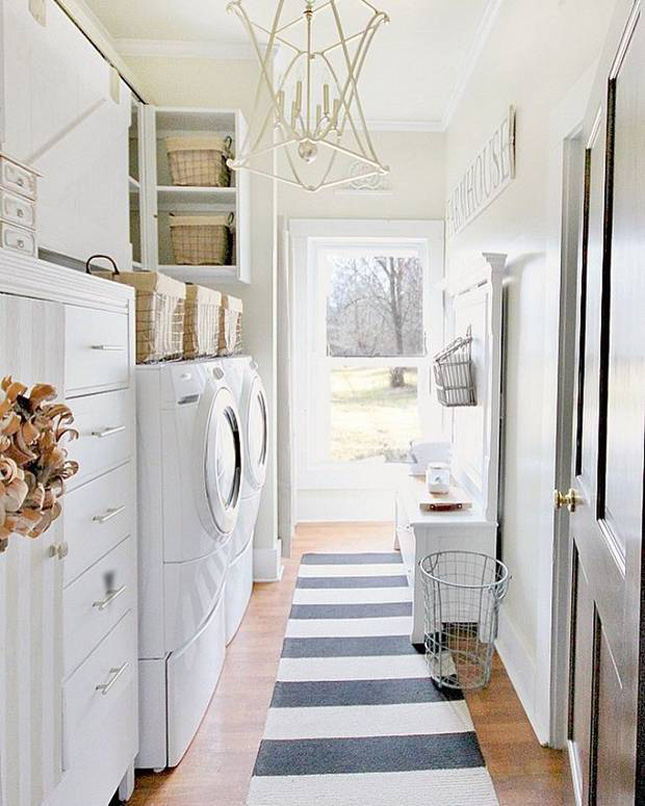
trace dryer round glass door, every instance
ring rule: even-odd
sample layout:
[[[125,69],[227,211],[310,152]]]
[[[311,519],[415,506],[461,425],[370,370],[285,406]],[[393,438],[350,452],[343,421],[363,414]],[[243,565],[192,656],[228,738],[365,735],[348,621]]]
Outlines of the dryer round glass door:
[[[236,523],[241,489],[242,463],[242,452],[239,419],[233,396],[227,387],[221,387],[214,396],[207,428],[205,458],[205,473],[206,495],[209,509],[219,531],[226,534],[231,532]]]
[[[257,488],[261,487],[265,481],[268,450],[268,417],[266,395],[260,378],[256,373],[252,382],[246,408],[246,464],[251,483]]]

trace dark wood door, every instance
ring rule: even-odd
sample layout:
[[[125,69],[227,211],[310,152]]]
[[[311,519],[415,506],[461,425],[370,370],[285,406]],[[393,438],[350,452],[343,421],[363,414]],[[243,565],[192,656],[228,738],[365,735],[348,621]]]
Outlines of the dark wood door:
[[[642,585],[645,383],[645,29],[638,3],[628,22],[611,69],[597,93],[586,124],[585,198],[580,269],[579,366],[574,478],[575,509],[570,518],[572,556],[571,645],[569,716],[569,753],[578,803],[588,806],[645,803],[645,782],[639,770],[638,714],[639,666],[642,643]]]

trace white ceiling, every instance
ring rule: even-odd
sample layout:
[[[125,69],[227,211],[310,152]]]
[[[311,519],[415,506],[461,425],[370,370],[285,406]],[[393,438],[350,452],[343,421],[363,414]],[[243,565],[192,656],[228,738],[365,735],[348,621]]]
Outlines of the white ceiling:
[[[378,32],[361,81],[361,95],[367,118],[385,128],[441,128],[450,113],[454,97],[471,65],[472,55],[480,45],[489,17],[497,4],[497,0],[382,0],[379,7],[389,13],[392,22]],[[226,12],[227,0],[86,0],[87,5],[100,21],[113,39],[158,41],[185,44],[185,48],[173,46],[174,53],[188,52],[192,49],[204,53],[209,46],[239,53],[248,41],[238,18]],[[275,0],[262,0],[262,5],[271,9],[275,7]],[[126,52],[137,48],[131,41],[122,44]],[[341,0],[339,7],[342,13],[343,4],[359,0]]]

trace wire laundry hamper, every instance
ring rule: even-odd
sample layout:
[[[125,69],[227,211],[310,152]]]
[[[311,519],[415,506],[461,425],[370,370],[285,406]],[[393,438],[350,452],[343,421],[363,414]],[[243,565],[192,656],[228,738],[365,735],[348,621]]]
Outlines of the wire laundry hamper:
[[[464,337],[458,337],[433,357],[433,367],[438,399],[441,405],[448,407],[476,406],[477,402],[471,354],[472,342],[472,334],[470,326]]]
[[[502,562],[484,554],[464,551],[444,551],[428,555],[419,563],[424,594],[425,618],[425,640],[426,658],[431,678],[441,687],[466,690],[484,687],[490,681],[494,642],[497,636],[499,607],[507,592],[510,579],[508,569]]]

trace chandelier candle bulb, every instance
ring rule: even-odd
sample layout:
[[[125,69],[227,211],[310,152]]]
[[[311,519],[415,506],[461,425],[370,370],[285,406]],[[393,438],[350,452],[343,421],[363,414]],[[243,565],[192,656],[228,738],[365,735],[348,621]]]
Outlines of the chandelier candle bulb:
[[[333,111],[332,118],[334,127],[337,128],[340,109],[340,103],[339,99],[335,98],[333,102]]]
[[[330,89],[329,84],[324,84],[323,89],[323,104],[324,112],[325,116],[329,117],[330,105]]]

